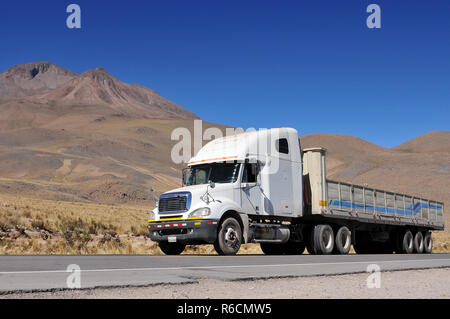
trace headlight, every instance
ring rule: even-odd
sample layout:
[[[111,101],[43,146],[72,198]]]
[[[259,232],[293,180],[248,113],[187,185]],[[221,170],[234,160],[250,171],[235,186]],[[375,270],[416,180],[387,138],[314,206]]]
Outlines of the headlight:
[[[156,217],[155,213],[153,211],[150,213],[149,220],[154,220]]]
[[[203,207],[203,208],[196,209],[196,210],[190,213],[188,217],[203,217],[208,216],[212,213],[211,212],[210,208],[206,207]]]

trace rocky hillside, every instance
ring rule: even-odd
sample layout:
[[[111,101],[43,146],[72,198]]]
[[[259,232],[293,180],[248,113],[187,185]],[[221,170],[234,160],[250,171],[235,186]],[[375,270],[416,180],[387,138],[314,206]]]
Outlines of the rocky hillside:
[[[0,99],[7,99],[45,93],[50,91],[75,78],[77,74],[51,63],[45,62],[34,62],[15,66],[0,74]]]

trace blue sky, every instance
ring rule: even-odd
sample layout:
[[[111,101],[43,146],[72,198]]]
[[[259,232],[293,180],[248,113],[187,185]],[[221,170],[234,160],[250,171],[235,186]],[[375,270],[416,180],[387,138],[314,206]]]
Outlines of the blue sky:
[[[354,135],[385,147],[391,147],[422,134],[437,130],[450,130],[450,1],[370,0],[329,0],[291,1],[237,0],[145,1],[141,0],[113,1],[88,0],[26,1],[2,1],[0,8],[0,72],[14,65],[34,61],[49,61],[79,73],[100,66],[123,81],[142,84],[195,113],[205,120],[232,126],[262,128],[286,126],[296,127],[301,135],[313,133],[333,133]],[[82,29],[72,31],[66,27],[66,7],[71,3],[80,4],[82,12]],[[381,8],[382,29],[368,29],[366,25],[366,6],[376,2]]]

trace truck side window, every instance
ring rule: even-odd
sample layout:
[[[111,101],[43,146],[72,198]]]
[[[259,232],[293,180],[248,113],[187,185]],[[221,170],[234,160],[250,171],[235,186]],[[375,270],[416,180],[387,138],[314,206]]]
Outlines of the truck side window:
[[[243,175],[242,182],[247,183],[256,183],[257,175],[257,166],[256,164],[246,163],[244,167],[244,171]]]
[[[281,138],[283,139],[278,139],[276,143],[276,148],[279,153],[288,154],[289,154],[289,151],[288,142],[286,138]]]

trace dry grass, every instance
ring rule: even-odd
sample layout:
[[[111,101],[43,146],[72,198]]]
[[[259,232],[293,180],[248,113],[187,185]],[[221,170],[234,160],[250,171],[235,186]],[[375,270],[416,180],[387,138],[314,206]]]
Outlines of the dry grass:
[[[148,238],[147,221],[150,209],[130,206],[115,206],[32,199],[7,195],[0,195],[0,254],[162,254],[157,245]],[[188,246],[184,254],[216,254],[211,244],[201,246]],[[258,245],[250,244],[243,246],[240,252],[249,254],[262,253]]]
[[[147,219],[150,209],[130,206],[115,206],[32,199],[7,195],[0,195],[0,254],[162,254],[157,245],[148,238]],[[450,234],[445,232],[437,232],[433,234],[435,252],[450,252]],[[183,254],[216,254],[211,244],[199,246],[188,246]],[[248,244],[241,247],[240,254],[261,254],[262,252],[258,244]]]
[[[450,252],[450,233],[446,232],[434,232],[433,235],[433,252],[442,253],[446,252]]]

